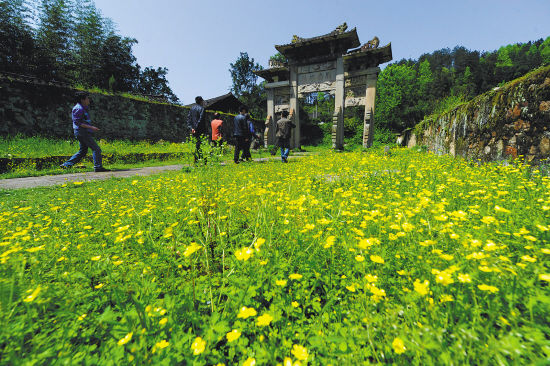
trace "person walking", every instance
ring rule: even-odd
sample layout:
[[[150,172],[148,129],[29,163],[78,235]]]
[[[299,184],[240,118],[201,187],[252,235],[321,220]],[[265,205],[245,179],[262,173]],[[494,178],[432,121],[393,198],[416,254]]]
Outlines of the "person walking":
[[[240,154],[243,150],[243,158],[245,157],[244,154],[246,141],[249,135],[248,127],[245,114],[249,111],[246,106],[242,106],[238,109],[240,113],[234,118],[234,126],[233,135],[235,139],[235,143],[234,162],[238,165],[240,158]]]
[[[195,165],[199,160],[203,159],[201,148],[201,137],[207,133],[207,130],[205,120],[205,115],[204,100],[200,95],[195,98],[195,103],[189,111],[188,116],[187,123],[188,127],[191,132],[191,136],[195,139],[195,146],[194,159]]]
[[[247,128],[248,136],[245,140],[245,142],[243,154],[243,159],[248,161],[252,160],[250,151],[255,138],[257,138],[255,131],[253,122],[249,114],[244,115],[246,116]]]
[[[296,126],[289,118],[288,120],[289,112],[284,110],[281,114],[282,118],[277,121],[277,126],[276,132],[277,144],[280,148],[281,154],[281,158],[282,162],[287,163],[290,149],[291,128],[295,128]]]
[[[87,92],[80,91],[75,94],[75,100],[76,104],[72,110],[72,120],[74,135],[79,142],[80,147],[78,152],[72,156],[69,160],[59,166],[64,169],[72,167],[75,164],[81,161],[87,154],[89,148],[92,149],[94,166],[94,172],[106,172],[111,170],[103,167],[102,162],[102,153],[101,149],[98,145],[93,136],[93,133],[100,129],[92,125],[91,119],[89,113],[90,100]]]

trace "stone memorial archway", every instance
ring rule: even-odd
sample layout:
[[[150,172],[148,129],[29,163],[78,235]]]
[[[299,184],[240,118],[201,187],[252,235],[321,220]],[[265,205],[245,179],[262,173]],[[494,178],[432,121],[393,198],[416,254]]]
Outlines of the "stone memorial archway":
[[[332,124],[332,148],[342,149],[344,142],[344,111],[346,106],[365,105],[363,140],[363,147],[371,147],[374,128],[374,113],[377,77],[380,70],[378,65],[392,60],[391,44],[378,48],[379,42],[377,37],[361,46],[355,29],[348,31],[345,23],[326,35],[310,38],[301,38],[295,35],[291,43],[283,45],[276,45],[275,48],[287,59],[287,63],[270,61],[269,68],[254,73],[266,80],[267,102],[267,114],[265,140],[266,145],[273,145],[275,141],[275,131],[276,115],[284,110],[290,111],[297,126],[293,131],[291,139],[291,147],[300,148],[300,124],[298,98],[306,94],[320,91],[331,93],[335,98],[335,107]]]

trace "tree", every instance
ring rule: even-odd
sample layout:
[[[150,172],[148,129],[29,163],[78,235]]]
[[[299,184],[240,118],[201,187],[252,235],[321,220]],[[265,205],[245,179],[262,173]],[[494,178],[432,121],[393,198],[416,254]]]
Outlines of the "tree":
[[[71,82],[74,78],[74,72],[75,66],[72,52],[71,41],[74,37],[74,25],[71,19],[71,5],[68,0],[43,0],[41,7],[40,22],[37,34],[39,49],[39,73],[42,78],[49,80],[54,79],[58,81]]]
[[[75,68],[75,81],[87,87],[104,85],[104,81],[100,72],[101,68],[101,49],[106,37],[104,25],[104,20],[92,1],[90,0],[78,0],[75,12],[76,16],[75,33],[73,42],[74,46]]]
[[[100,63],[101,65],[99,73],[100,77],[99,84],[100,87],[106,89],[109,87],[109,79],[114,76],[115,82],[113,86],[114,91],[125,92],[129,92],[137,89],[139,82],[139,67],[136,63],[136,59],[132,51],[132,46],[137,43],[137,40],[130,38],[123,38],[117,35],[111,35],[104,42],[100,50]]]
[[[277,52],[277,53],[271,56],[270,57],[270,61],[277,61],[282,63],[286,63],[287,61],[286,57],[279,52]]]
[[[0,69],[8,72],[28,74],[31,74],[34,68],[33,63],[34,56],[36,49],[34,38],[29,26],[26,22],[25,16],[28,10],[25,6],[22,0],[9,0],[0,2]]]
[[[541,58],[542,63],[546,64],[546,65],[550,64],[550,37],[547,37],[543,43],[539,46],[539,50]]]
[[[249,107],[251,114],[257,119],[264,119],[266,114],[266,98],[264,86],[265,83],[257,84],[257,75],[253,72],[264,69],[257,63],[255,63],[254,58],[249,58],[247,52],[241,52],[239,57],[235,63],[231,63],[229,69],[232,79],[232,87],[230,89],[241,102]]]
[[[414,110],[415,102],[414,95],[414,91],[416,84],[416,72],[413,65],[407,64],[390,64],[379,75],[377,87],[377,103],[375,111],[375,120],[379,124],[393,131],[398,131],[408,127],[412,127],[421,120],[416,114]]]
[[[254,63],[254,58],[249,58],[248,53],[246,52],[241,52],[239,57],[235,63],[231,63],[229,71],[230,71],[232,79],[232,84],[231,91],[238,97],[245,93],[251,93],[257,84],[257,76],[254,71],[262,70],[262,68],[258,63]]]
[[[166,77],[168,69],[164,67],[160,67],[156,69],[147,66],[140,74],[138,89],[139,93],[149,96],[161,97],[165,99],[169,102],[175,104],[179,102],[178,97],[173,92],[169,86]]]

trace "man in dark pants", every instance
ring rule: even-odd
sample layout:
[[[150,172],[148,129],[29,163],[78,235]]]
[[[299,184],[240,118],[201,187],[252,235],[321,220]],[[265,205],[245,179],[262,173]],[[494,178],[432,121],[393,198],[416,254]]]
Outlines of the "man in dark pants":
[[[288,120],[289,112],[284,110],[282,113],[282,118],[277,121],[277,127],[276,132],[277,144],[280,148],[281,154],[281,158],[282,162],[287,163],[290,147],[291,128],[295,128],[296,126],[289,118]]]
[[[201,159],[203,158],[201,148],[201,136],[207,133],[207,130],[205,120],[205,111],[203,98],[200,96],[195,97],[195,103],[189,111],[187,123],[192,135],[195,140],[196,148],[194,154],[194,160],[195,164]]]
[[[102,172],[111,171],[102,166],[102,159],[101,150],[93,137],[93,132],[100,130],[92,124],[89,113],[89,109],[90,101],[88,93],[84,92],[77,92],[75,96],[76,105],[72,108],[72,118],[74,134],[80,145],[80,150],[67,161],[59,166],[62,168],[69,168],[80,161],[87,154],[88,148],[91,148],[93,153],[94,169],[95,172]]]
[[[246,118],[247,108],[248,107],[242,106],[239,109],[240,114],[236,115],[234,119],[234,128],[233,135],[235,138],[235,144],[234,161],[237,165],[239,163],[240,153],[242,150],[244,154],[246,140],[249,135],[249,131],[247,122]]]

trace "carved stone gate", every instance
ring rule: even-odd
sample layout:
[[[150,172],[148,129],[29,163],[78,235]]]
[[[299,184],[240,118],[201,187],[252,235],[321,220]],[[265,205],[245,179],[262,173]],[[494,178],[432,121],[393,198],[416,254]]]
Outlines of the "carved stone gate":
[[[344,142],[344,110],[346,106],[365,105],[363,140],[363,147],[370,147],[372,143],[374,120],[374,113],[377,77],[380,70],[378,65],[392,60],[391,43],[379,48],[377,37],[360,47],[358,36],[355,28],[346,32],[347,27],[345,23],[331,33],[321,36],[306,39],[295,36],[290,44],[276,45],[275,48],[287,59],[287,63],[271,61],[268,69],[257,71],[256,74],[266,80],[267,102],[267,114],[265,138],[266,145],[273,145],[275,141],[275,123],[283,109],[290,111],[297,126],[292,132],[291,147],[300,148],[300,124],[298,99],[306,94],[321,91],[331,93],[335,98],[335,107],[332,124],[332,148],[342,149]]]

